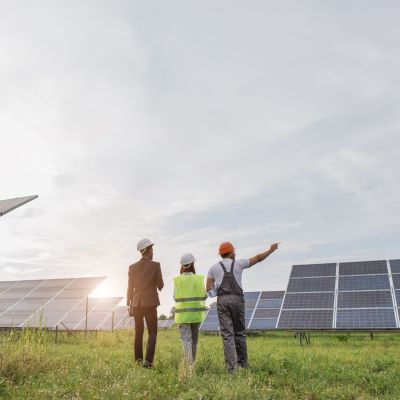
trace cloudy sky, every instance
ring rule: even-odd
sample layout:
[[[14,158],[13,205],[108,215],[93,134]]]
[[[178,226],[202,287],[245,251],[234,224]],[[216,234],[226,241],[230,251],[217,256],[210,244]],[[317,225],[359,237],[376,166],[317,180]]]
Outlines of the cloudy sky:
[[[399,155],[400,139],[400,4],[395,1],[278,2],[274,1],[0,1],[0,199],[36,194],[40,198],[0,219],[0,276],[1,280],[104,275],[109,277],[96,294],[125,296],[128,265],[137,259],[136,242],[144,236],[156,241],[155,259],[161,262],[166,285],[161,297],[163,313],[172,307],[172,278],[179,269],[180,254],[192,251],[198,259],[197,270],[204,274],[217,259],[217,247],[221,241],[233,241],[239,258],[251,257],[279,239],[283,242],[279,251],[244,275],[245,290],[285,290],[291,265],[297,263],[400,258],[400,222]]]

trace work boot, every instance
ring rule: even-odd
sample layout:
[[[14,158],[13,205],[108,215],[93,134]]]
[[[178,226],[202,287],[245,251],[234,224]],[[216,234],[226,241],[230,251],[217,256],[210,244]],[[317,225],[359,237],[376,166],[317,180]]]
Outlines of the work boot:
[[[152,365],[149,361],[145,360],[143,364],[143,368],[149,369],[153,366]]]

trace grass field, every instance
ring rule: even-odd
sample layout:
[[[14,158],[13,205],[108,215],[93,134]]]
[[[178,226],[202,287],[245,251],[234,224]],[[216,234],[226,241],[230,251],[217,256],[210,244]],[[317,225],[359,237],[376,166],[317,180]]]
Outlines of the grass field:
[[[400,337],[395,334],[377,334],[373,341],[365,334],[347,336],[338,334],[312,335],[311,345],[301,347],[291,333],[273,333],[248,338],[250,367],[228,376],[224,370],[221,338],[216,336],[201,336],[196,368],[191,375],[184,366],[178,335],[176,329],[159,333],[155,364],[153,370],[146,370],[134,364],[132,354],[133,332],[122,332],[90,334],[85,341],[84,334],[76,338],[62,335],[58,343],[54,344],[54,335],[44,332],[9,332],[0,334],[0,398],[5,399],[193,399],[201,400],[228,399],[400,399]]]

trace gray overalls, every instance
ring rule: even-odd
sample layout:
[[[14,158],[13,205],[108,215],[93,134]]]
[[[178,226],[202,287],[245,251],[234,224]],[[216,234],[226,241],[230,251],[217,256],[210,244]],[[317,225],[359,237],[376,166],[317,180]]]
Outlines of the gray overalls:
[[[229,372],[233,372],[237,365],[243,367],[247,367],[247,349],[245,331],[245,311],[243,290],[237,282],[233,273],[235,261],[234,259],[229,272],[221,261],[220,264],[224,271],[223,279],[217,291],[218,298],[217,301],[217,310],[221,334],[223,341],[226,368]]]

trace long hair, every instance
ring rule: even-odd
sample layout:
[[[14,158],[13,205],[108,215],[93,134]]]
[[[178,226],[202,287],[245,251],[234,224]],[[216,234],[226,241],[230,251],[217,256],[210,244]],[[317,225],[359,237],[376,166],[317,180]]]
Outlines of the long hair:
[[[195,267],[194,268],[194,263],[192,263],[189,268],[183,268],[183,265],[182,267],[181,265],[180,274],[184,273],[191,272],[194,274],[196,274]]]

